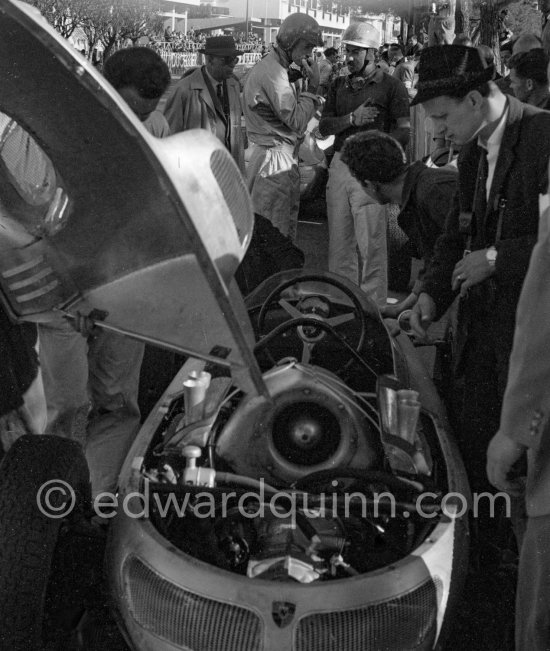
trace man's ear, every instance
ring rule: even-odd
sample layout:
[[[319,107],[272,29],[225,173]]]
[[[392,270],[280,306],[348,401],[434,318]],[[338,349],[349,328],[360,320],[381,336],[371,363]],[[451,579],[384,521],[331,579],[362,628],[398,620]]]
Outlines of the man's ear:
[[[360,183],[361,184],[366,192],[372,197],[376,197],[379,189],[380,188],[380,184],[369,180],[365,180]]]
[[[534,90],[534,83],[533,79],[529,78],[527,78],[526,81],[526,86],[528,91],[531,92]]]
[[[484,98],[478,90],[469,91],[466,97],[472,108],[477,108],[478,110]]]
[[[364,190],[368,193],[374,189],[374,185],[375,185],[372,181],[366,180],[361,180],[360,183]]]

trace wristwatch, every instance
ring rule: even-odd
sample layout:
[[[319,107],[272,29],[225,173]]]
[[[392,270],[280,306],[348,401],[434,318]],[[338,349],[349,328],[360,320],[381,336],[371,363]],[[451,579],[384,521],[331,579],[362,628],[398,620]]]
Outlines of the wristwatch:
[[[351,112],[350,115],[350,125],[355,126],[355,117],[354,112]]]
[[[498,253],[495,247],[496,246],[490,246],[490,247],[486,249],[486,254],[485,252],[487,262],[491,267],[495,266]]]

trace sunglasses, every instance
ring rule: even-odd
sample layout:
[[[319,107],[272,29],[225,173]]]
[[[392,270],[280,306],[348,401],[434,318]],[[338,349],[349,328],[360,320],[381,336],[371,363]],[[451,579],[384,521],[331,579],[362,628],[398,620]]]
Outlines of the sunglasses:
[[[233,55],[221,56],[216,55],[216,58],[223,60],[223,61],[225,65],[229,65],[238,60],[239,56],[240,55]]]

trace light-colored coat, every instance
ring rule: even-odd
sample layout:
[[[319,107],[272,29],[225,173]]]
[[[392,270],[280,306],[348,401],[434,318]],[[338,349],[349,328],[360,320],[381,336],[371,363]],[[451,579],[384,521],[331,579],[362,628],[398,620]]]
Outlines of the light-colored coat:
[[[198,128],[206,129],[218,137],[225,131],[225,118],[222,112],[216,108],[204,79],[201,67],[192,73],[180,80],[176,85],[168,99],[164,110],[164,114],[170,126],[172,133]],[[243,174],[245,173],[243,139],[241,125],[242,109],[239,84],[234,78],[230,78],[226,81],[229,99],[231,127],[230,131],[231,153]]]
[[[526,492],[527,513],[531,517],[550,515],[550,364],[549,345],[550,329],[550,232],[547,232],[534,248],[529,268],[518,305],[513,349],[510,360],[510,368],[501,417],[500,433],[528,448],[528,470]]]

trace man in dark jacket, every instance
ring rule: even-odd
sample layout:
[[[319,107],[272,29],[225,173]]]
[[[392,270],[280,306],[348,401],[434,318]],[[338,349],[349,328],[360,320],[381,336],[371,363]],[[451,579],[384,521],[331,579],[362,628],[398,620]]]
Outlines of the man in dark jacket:
[[[504,95],[492,80],[494,70],[484,66],[477,49],[454,45],[429,48],[423,52],[420,59],[418,93],[413,103],[422,103],[427,114],[444,132],[446,137],[461,147],[458,163],[459,176],[458,189],[442,235],[437,242],[434,257],[424,278],[423,290],[413,310],[411,325],[421,335],[430,323],[441,316],[459,292],[462,296],[457,347],[460,367],[464,374],[464,400],[459,441],[473,492],[490,490],[485,473],[487,443],[497,428],[506,381],[515,325],[515,314],[519,296],[537,236],[539,217],[539,197],[547,190],[547,171],[550,152],[550,113],[523,104],[513,97]],[[479,511],[477,522],[486,535],[485,552],[494,540],[495,520],[482,520]]]
[[[423,272],[432,256],[436,240],[443,230],[446,216],[451,206],[457,183],[457,171],[454,167],[430,168],[420,161],[407,165],[405,152],[399,143],[389,135],[378,131],[367,131],[348,138],[342,151],[342,160],[369,195],[382,204],[399,204],[401,209],[398,218],[398,224],[408,237],[411,253],[424,262],[424,268],[420,273],[410,294],[403,302],[381,308],[384,316],[395,316],[415,304],[422,287]]]
[[[512,56],[509,62],[510,74],[510,86],[513,93],[520,101],[546,110],[550,110],[550,93],[547,74],[548,62],[548,57],[542,48],[536,48],[526,52],[521,52]]]

